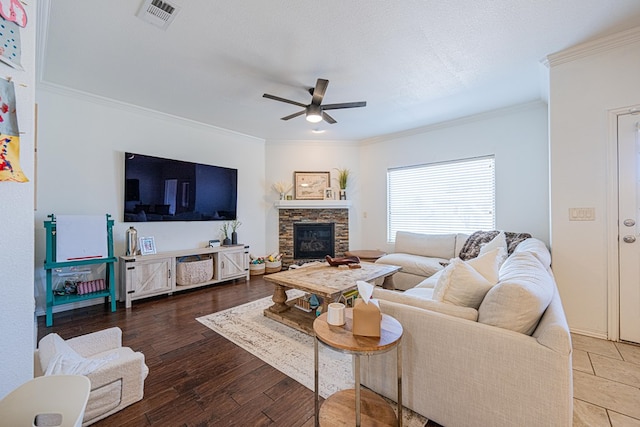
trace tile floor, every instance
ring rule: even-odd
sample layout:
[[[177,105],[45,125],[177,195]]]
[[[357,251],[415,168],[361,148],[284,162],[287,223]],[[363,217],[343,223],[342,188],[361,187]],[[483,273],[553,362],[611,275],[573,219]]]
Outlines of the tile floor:
[[[640,427],[640,346],[608,341],[576,334],[572,334],[573,346],[574,415],[573,426],[603,427]]]

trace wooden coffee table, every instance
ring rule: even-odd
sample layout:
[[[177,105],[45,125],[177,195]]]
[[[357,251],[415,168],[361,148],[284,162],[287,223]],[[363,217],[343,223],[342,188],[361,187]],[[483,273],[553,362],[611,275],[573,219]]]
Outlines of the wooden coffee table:
[[[337,300],[344,293],[357,288],[356,281],[365,281],[371,283],[378,279],[382,279],[399,271],[401,267],[390,265],[363,262],[359,264],[361,268],[353,269],[342,267],[332,267],[327,264],[292,269],[264,276],[264,280],[274,284],[273,305],[264,310],[264,315],[309,334],[313,334],[313,322],[315,318],[315,312],[308,313],[294,307],[295,301],[287,301],[286,289],[298,289],[308,293],[317,295],[322,298],[322,312],[326,313],[328,304]]]
[[[315,425],[338,426],[360,426],[361,424],[383,426],[402,426],[402,364],[401,341],[403,333],[403,328],[399,321],[388,315],[382,314],[380,337],[371,337],[357,336],[352,334],[353,316],[353,309],[347,308],[345,312],[345,326],[331,326],[327,321],[327,314],[323,313],[314,321],[313,326],[315,334],[314,347]],[[361,389],[360,382],[360,356],[364,355],[368,356],[382,353],[396,348],[397,380],[397,393],[398,415],[397,418],[393,409],[382,397],[367,389]],[[355,388],[336,392],[327,398],[320,408],[319,383],[319,369],[318,346],[319,342],[334,350],[354,355],[354,364]]]

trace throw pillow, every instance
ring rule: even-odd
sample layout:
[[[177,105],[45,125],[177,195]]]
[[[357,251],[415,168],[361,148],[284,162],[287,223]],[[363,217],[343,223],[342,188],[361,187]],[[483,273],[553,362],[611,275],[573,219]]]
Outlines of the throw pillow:
[[[506,247],[497,247],[480,254],[479,256],[468,261],[465,262],[470,265],[491,283],[496,284],[499,280],[499,275],[500,269],[507,257]]]
[[[479,257],[485,253],[497,248],[503,248],[506,254],[508,246],[507,247],[506,237],[504,231],[500,231],[491,241],[480,246]]]
[[[55,348],[55,353],[49,362],[44,375],[58,375],[62,374],[75,375],[87,375],[107,363],[110,358],[102,359],[88,359],[81,356],[75,351],[57,334],[49,334],[54,348]]]
[[[466,263],[458,258],[452,260],[450,265],[443,270],[434,289],[433,296],[434,300],[477,309],[480,305],[486,294],[498,281],[499,270],[506,256],[504,248],[496,248]]]

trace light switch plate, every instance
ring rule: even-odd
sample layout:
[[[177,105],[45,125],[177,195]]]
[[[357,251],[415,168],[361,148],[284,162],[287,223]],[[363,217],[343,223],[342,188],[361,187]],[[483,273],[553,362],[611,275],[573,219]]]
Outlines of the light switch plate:
[[[595,221],[595,208],[569,208],[569,221]]]

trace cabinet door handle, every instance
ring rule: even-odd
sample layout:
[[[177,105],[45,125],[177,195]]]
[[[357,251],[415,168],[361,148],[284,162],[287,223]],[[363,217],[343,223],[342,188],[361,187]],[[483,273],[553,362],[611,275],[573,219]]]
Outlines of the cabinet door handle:
[[[168,269],[168,278],[171,278],[171,271],[172,270]]]
[[[222,269],[226,268],[224,266],[224,261],[221,261],[221,269]]]

